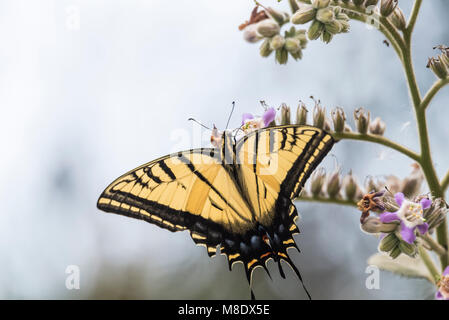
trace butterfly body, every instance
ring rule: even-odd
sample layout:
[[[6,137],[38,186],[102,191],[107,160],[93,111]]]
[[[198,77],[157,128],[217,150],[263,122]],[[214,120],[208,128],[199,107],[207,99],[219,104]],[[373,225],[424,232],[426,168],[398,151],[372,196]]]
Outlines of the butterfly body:
[[[331,148],[334,142],[331,136],[321,129],[307,126],[288,125],[260,129],[251,133],[236,141],[230,132],[224,131],[220,148],[209,148],[193,149],[160,158],[128,172],[109,185],[100,197],[97,205],[99,209],[144,220],[172,231],[189,230],[192,238],[196,244],[205,246],[209,256],[215,256],[218,247],[227,258],[230,270],[234,263],[242,262],[249,282],[255,267],[263,267],[267,272],[266,263],[270,258],[277,262],[282,276],[281,260],[287,262],[300,277],[299,273],[287,254],[287,248],[297,248],[293,235],[299,233],[295,220],[298,215],[292,200],[297,197],[309,175]]]

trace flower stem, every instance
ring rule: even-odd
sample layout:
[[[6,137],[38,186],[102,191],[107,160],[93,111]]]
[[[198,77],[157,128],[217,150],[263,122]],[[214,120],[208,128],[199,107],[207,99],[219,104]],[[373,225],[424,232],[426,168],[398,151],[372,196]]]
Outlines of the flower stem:
[[[445,256],[443,255],[447,254],[447,250],[443,247],[428,233],[425,234],[420,237],[429,245],[432,250],[440,256]]]
[[[329,198],[320,196],[318,197],[305,196],[301,196],[294,200],[313,202],[318,202],[332,204],[336,204],[350,206],[357,207],[357,205],[355,201],[346,199],[336,198]]]
[[[405,32],[406,34],[411,35],[411,34],[413,31],[417,18],[422,2],[422,0],[415,0],[410,16]]]
[[[443,192],[445,192],[449,185],[449,170],[441,181],[441,187]]]
[[[432,275],[432,279],[434,284],[436,283],[436,279],[439,277],[440,273],[436,266],[435,265],[432,259],[429,255],[427,251],[421,246],[418,246],[418,251],[421,258],[424,263],[431,274]]]
[[[401,47],[402,51],[402,60],[409,90],[415,112],[421,149],[420,164],[431,192],[433,196],[444,198],[444,194],[436,173],[431,155],[426,117],[425,108],[438,90],[435,88],[430,90],[430,95],[427,95],[428,99],[421,100],[421,96],[414,71],[411,50],[411,42],[413,27],[416,21],[422,0],[416,0],[412,12],[408,27],[409,27],[404,34],[405,47]],[[449,240],[447,227],[447,219],[444,220],[437,229],[437,238],[440,245],[447,249]],[[449,256],[447,253],[440,257],[441,266],[444,268],[449,264]]]
[[[444,78],[446,79],[440,79],[433,84],[433,85],[426,94],[421,102],[421,104],[420,108],[425,110],[429,105],[432,100],[437,93],[442,88],[447,84],[449,84],[449,78]]]
[[[407,148],[388,139],[380,135],[364,134],[348,132],[340,132],[342,133],[331,132],[332,136],[337,140],[347,139],[348,140],[353,140],[366,141],[375,143],[383,145],[393,149],[401,153],[418,162],[420,162],[420,156],[416,153]]]

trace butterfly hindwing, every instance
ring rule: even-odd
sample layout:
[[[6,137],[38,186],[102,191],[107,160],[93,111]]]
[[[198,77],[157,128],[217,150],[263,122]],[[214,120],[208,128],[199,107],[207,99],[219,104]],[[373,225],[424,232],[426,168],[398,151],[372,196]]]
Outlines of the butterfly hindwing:
[[[284,259],[298,274],[287,253],[287,249],[292,247],[298,249],[292,235],[300,233],[294,221],[298,216],[297,212],[292,200],[297,197],[311,173],[330,150],[334,142],[331,136],[322,130],[314,127],[290,125],[267,128],[253,132],[245,136],[236,144],[236,156],[240,183],[247,199],[255,211],[256,219],[271,237],[270,242],[274,248],[269,248],[273,253],[268,256],[279,262]],[[266,261],[267,254],[254,258],[258,259],[256,265]]]

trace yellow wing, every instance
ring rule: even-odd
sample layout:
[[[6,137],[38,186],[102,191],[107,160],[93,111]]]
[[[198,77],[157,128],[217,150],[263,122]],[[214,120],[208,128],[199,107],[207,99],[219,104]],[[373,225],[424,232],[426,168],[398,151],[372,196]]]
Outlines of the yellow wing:
[[[314,127],[293,125],[287,125],[268,128],[256,131],[244,137],[236,146],[237,159],[239,166],[239,176],[245,195],[255,212],[256,220],[266,226],[270,225],[276,210],[274,210],[279,197],[284,197],[289,200],[293,199],[298,195],[306,180],[328,152],[334,143],[332,137],[322,130]]]
[[[108,186],[99,198],[97,205],[99,209],[144,220],[172,231],[190,229],[193,241],[207,245],[209,254],[215,254],[215,248],[223,238],[223,233],[243,234],[254,226],[253,214],[233,179],[221,164],[217,156],[218,150],[214,149],[195,149],[166,156],[143,165],[121,176]]]

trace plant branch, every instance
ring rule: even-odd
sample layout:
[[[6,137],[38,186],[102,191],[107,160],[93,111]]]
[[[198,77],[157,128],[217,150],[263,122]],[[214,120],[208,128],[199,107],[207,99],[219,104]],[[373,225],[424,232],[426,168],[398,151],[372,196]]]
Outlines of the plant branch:
[[[449,84],[449,78],[444,78],[446,79],[440,79],[436,81],[428,91],[421,102],[420,108],[425,110],[427,108],[434,97],[439,91],[441,89],[446,85]]]
[[[328,198],[320,196],[319,197],[305,196],[300,196],[294,200],[313,202],[319,202],[323,203],[334,204],[350,206],[357,207],[357,205],[355,201],[346,199],[336,198]]]
[[[415,0],[407,26],[405,32],[406,34],[411,35],[411,34],[413,31],[417,18],[422,2],[422,0]]]
[[[418,246],[418,251],[421,258],[424,263],[431,274],[432,276],[433,283],[436,284],[436,280],[440,275],[440,273],[434,263],[432,259],[429,255],[427,251],[421,246]]]
[[[429,245],[432,250],[440,256],[445,256],[443,255],[447,254],[447,250],[443,247],[428,233],[425,234],[420,237]]]
[[[420,156],[416,153],[407,148],[392,141],[380,135],[364,134],[348,132],[344,132],[340,133],[332,132],[332,136],[337,140],[343,140],[341,139],[352,140],[367,141],[383,145],[393,149],[401,153],[418,162],[421,162]]]
[[[449,185],[449,170],[441,181],[441,186],[443,193],[445,192]]]

